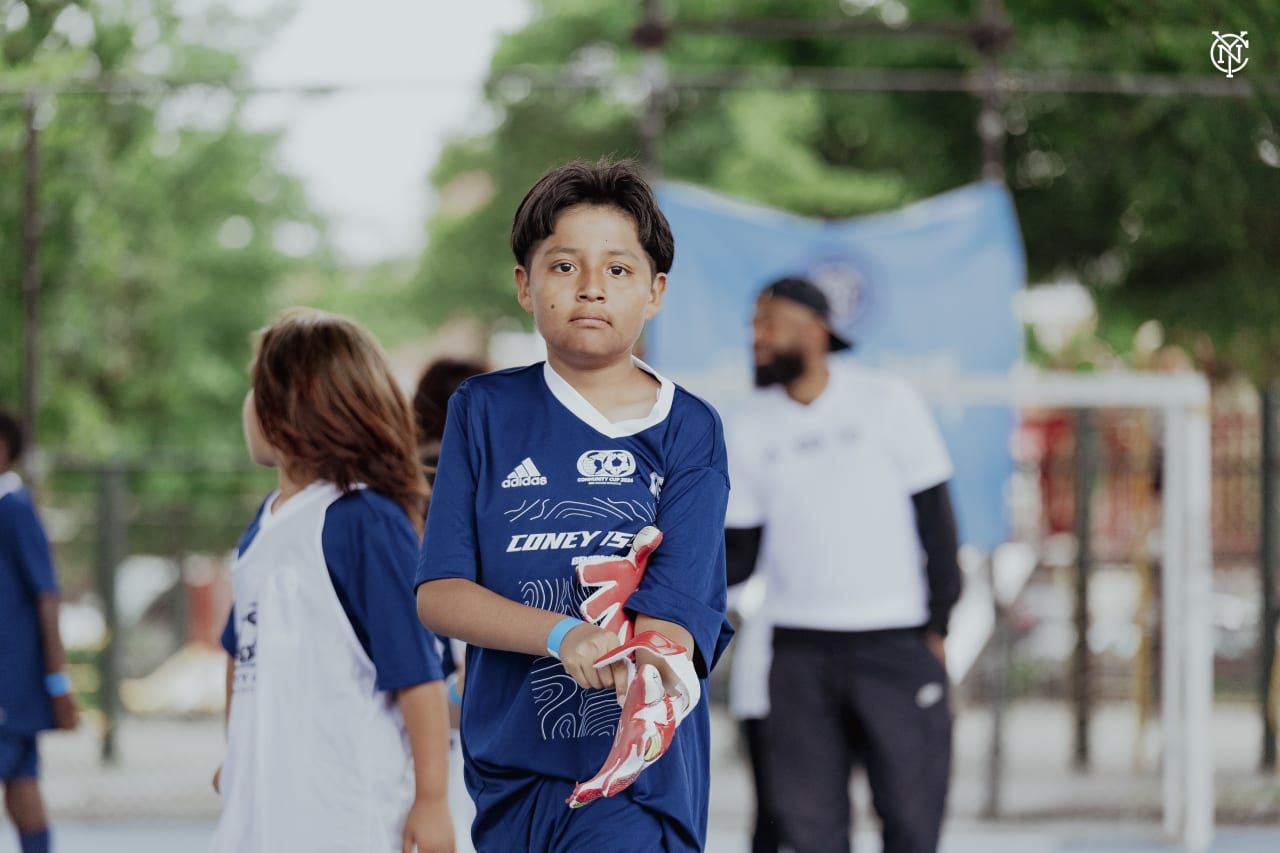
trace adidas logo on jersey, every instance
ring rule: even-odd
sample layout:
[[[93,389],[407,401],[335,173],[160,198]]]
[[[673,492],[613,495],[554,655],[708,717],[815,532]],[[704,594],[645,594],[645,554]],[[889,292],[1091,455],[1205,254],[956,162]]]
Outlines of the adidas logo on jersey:
[[[511,488],[523,486],[537,486],[546,485],[548,481],[537,468],[531,458],[527,457],[500,483],[503,488]]]

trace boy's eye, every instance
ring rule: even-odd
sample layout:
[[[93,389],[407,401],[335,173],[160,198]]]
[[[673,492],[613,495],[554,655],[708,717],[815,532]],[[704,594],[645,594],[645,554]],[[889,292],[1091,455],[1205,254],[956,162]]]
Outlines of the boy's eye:
[[[610,275],[619,276],[626,275],[629,271],[625,267],[618,265],[612,265],[607,268]]]
[[[568,262],[558,262],[551,267],[554,272],[566,273],[572,272],[574,268],[572,264]]]

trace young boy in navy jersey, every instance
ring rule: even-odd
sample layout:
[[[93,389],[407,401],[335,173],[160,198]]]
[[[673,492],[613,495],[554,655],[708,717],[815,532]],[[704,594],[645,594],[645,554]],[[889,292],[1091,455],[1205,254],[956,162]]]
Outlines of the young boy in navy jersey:
[[[530,190],[515,213],[512,236],[518,297],[547,343],[547,362],[470,378],[451,400],[417,577],[419,614],[428,628],[469,644],[461,727],[468,789],[478,809],[472,832],[477,850],[700,850],[705,842],[709,779],[709,717],[699,688],[726,645],[723,521],[728,491],[723,433],[718,413],[632,356],[645,322],[660,309],[674,250],[670,229],[650,189],[632,163],[570,163],[547,172]],[[594,600],[624,600],[626,619],[592,610],[592,587],[580,583],[578,571],[629,564],[639,585],[626,597],[627,579],[606,580]],[[633,697],[679,708],[661,735],[631,741]],[[632,663],[620,659],[618,623],[632,620],[637,641],[649,635],[667,655],[636,649]],[[626,756],[643,763],[644,771],[616,769]],[[576,619],[580,613],[602,616],[595,623]]]
[[[66,659],[58,630],[59,593],[47,539],[29,494],[17,473],[10,470],[22,454],[23,442],[19,423],[7,412],[0,409],[0,784],[4,790],[7,811],[17,830],[22,853],[47,853],[51,848],[46,815],[38,780],[37,733],[51,728],[71,730],[77,725],[77,712],[66,675],[62,671]]]

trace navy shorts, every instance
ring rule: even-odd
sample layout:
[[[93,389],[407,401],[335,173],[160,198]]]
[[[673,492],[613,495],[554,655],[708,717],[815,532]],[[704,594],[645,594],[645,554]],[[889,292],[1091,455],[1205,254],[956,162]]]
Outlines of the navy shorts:
[[[611,798],[601,798],[580,809],[569,809],[565,803],[575,783],[553,778],[525,777],[517,780],[497,780],[483,788],[477,802],[477,816],[472,827],[472,840],[478,853],[507,853],[516,849],[529,853],[565,853],[569,851],[591,850],[597,853],[697,853],[701,848],[695,841],[683,835],[672,821],[632,801],[626,791]]]
[[[0,781],[6,782],[17,779],[38,777],[38,761],[37,738],[36,734],[14,734],[0,732]]]

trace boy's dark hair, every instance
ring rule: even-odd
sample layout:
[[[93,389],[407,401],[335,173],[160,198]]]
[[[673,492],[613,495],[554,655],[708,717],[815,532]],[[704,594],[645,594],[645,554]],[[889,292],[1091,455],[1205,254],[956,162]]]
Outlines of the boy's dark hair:
[[[654,274],[669,272],[674,258],[674,241],[667,219],[659,208],[652,189],[642,175],[638,164],[630,160],[615,161],[604,158],[593,163],[579,159],[554,168],[542,176],[525,195],[514,216],[511,239],[512,250],[518,264],[527,265],[536,245],[553,233],[559,213],[574,205],[589,204],[614,207],[626,214],[635,222],[640,243],[648,255]]]
[[[24,449],[24,444],[22,428],[19,422],[8,410],[0,409],[0,441],[7,446],[9,461],[11,463],[16,462],[20,457]]]

